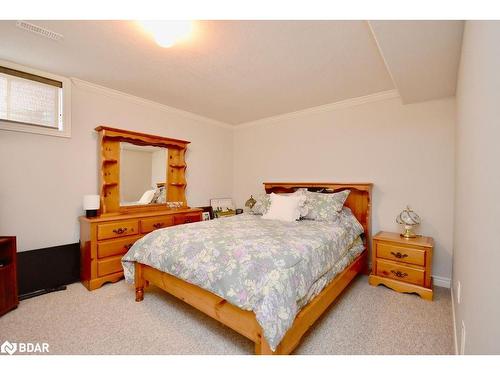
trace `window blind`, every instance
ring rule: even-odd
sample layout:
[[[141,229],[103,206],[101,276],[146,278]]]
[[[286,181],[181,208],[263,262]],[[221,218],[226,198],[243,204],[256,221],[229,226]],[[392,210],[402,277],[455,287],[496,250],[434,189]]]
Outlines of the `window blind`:
[[[7,121],[40,126],[54,128],[60,128],[62,119],[62,82],[3,67],[0,66],[0,119]]]

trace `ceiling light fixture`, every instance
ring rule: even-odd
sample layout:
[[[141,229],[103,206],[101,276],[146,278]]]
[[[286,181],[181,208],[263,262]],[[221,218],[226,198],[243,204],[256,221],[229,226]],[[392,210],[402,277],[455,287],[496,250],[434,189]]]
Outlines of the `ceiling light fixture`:
[[[192,31],[193,25],[192,21],[136,21],[139,25],[147,34],[151,35],[157,44],[164,48],[168,48],[188,38]]]

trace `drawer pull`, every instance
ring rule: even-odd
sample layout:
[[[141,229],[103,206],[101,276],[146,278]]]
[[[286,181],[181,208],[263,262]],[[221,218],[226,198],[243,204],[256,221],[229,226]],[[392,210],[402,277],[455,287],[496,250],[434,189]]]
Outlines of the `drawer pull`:
[[[391,251],[391,254],[395,257],[399,259],[403,259],[404,258],[409,256],[407,254],[403,254],[400,252],[395,253]]]
[[[404,272],[391,270],[391,273],[400,278],[404,278],[404,277],[408,276],[408,274]]]
[[[163,222],[159,222],[161,223],[154,223],[153,226],[156,230],[157,229],[161,228],[166,224]]]
[[[191,221],[191,219],[190,218],[186,218],[185,221],[185,223],[190,223]]]
[[[116,228],[118,229],[113,229],[113,232],[116,234],[120,235],[127,232],[128,228]]]
[[[127,251],[130,250],[130,249],[133,245],[133,243],[129,243],[131,244],[127,244],[124,246]]]

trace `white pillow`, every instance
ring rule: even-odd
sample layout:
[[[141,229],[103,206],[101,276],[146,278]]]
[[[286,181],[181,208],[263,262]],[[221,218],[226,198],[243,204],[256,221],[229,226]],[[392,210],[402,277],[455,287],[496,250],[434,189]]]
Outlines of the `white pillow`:
[[[279,195],[272,192],[270,196],[271,203],[269,208],[267,212],[263,215],[263,219],[270,219],[291,222],[298,220],[300,217],[300,207],[304,205],[305,200],[305,196],[301,195]]]
[[[153,198],[155,193],[155,190],[147,190],[142,196],[138,202],[140,203],[138,204],[149,204]]]

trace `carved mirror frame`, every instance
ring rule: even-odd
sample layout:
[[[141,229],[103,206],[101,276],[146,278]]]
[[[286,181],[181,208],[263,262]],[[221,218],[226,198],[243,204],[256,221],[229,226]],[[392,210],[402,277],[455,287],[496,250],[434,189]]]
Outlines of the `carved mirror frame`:
[[[99,154],[100,176],[99,175],[101,212],[102,215],[139,211],[158,210],[167,210],[167,204],[154,204],[127,206],[120,206],[120,142],[126,142],[141,146],[153,146],[167,148],[168,152],[166,171],[166,189],[167,201],[183,202],[183,207],[187,207],[185,191],[187,185],[185,175],[186,168],[185,155],[189,142],[187,141],[147,134],[104,126],[99,126],[95,129],[99,134],[99,141],[100,145]]]

